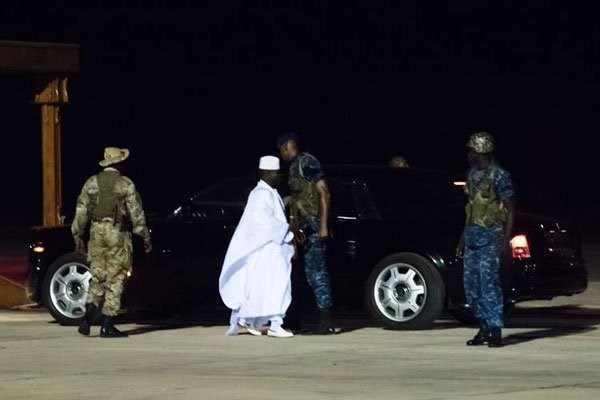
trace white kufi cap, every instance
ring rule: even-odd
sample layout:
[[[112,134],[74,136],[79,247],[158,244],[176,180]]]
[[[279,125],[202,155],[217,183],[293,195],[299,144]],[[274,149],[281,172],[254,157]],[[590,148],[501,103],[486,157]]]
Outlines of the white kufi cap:
[[[264,156],[260,158],[259,167],[260,170],[279,170],[280,168],[280,162],[278,157],[272,156]]]

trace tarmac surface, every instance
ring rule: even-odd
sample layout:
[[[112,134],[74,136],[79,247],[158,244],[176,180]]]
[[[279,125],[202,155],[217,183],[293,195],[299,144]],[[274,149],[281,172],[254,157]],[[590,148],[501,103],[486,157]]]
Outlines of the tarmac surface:
[[[368,320],[350,316],[337,320],[343,331],[337,335],[323,336],[297,335],[290,340],[244,335],[225,337],[225,325],[208,321],[142,321],[119,324],[120,328],[129,332],[130,337],[122,339],[98,338],[98,327],[92,327],[92,337],[79,336],[75,328],[56,325],[45,311],[0,311],[0,399],[307,399],[512,399],[598,399],[600,395],[600,283],[593,283],[585,298],[559,302],[521,304],[503,331],[507,346],[495,349],[464,346],[476,330],[452,320],[439,320],[434,329],[423,331],[393,331],[371,326]]]
[[[585,249],[592,280],[587,291],[578,295],[551,300],[519,303],[503,331],[506,346],[494,350],[485,346],[467,347],[464,343],[475,334],[475,329],[448,318],[438,320],[433,329],[421,331],[391,331],[375,326],[366,315],[338,315],[336,321],[342,332],[329,336],[297,335],[289,340],[247,335],[225,337],[224,315],[203,316],[198,318],[128,321],[126,315],[120,319],[119,328],[128,332],[131,337],[122,339],[98,338],[98,326],[93,326],[90,338],[79,335],[74,327],[57,325],[43,308],[27,307],[0,311],[0,399],[278,399],[441,399],[515,400],[528,399],[599,399],[600,395],[600,285],[596,260],[600,254],[600,246],[590,244]]]

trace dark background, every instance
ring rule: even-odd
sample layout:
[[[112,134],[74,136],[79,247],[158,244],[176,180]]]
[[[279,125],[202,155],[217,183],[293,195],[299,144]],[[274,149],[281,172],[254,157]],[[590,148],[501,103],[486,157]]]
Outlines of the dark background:
[[[0,39],[80,43],[82,72],[70,80],[71,103],[65,107],[63,122],[63,198],[68,222],[72,218],[75,199],[87,176],[96,172],[105,146],[128,147],[131,151],[129,174],[142,194],[147,211],[175,206],[179,199],[224,176],[253,171],[261,154],[276,154],[275,139],[286,130],[300,133],[303,147],[319,157],[323,163],[346,162],[384,164],[394,153],[406,156],[412,166],[440,168],[457,172],[466,170],[465,141],[474,130],[487,130],[497,137],[499,162],[510,170],[518,188],[523,210],[560,217],[593,234],[600,226],[599,195],[596,161],[598,95],[599,25],[596,10],[567,2],[507,1],[387,2],[379,1],[298,1],[210,1],[47,2],[3,1],[0,7]],[[41,223],[41,138],[38,106],[32,105],[32,85],[28,77],[0,76],[2,135],[0,222],[5,225]]]

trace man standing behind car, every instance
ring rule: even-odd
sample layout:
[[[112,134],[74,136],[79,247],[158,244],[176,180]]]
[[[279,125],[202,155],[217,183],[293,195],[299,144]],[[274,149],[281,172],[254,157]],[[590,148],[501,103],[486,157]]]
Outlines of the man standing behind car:
[[[470,168],[467,184],[465,188],[468,198],[465,229],[457,247],[457,255],[462,256],[464,251],[464,269],[463,282],[467,302],[472,306],[475,315],[479,322],[480,328],[476,335],[465,344],[470,346],[488,344],[489,348],[502,346],[501,328],[503,327],[503,297],[499,269],[501,256],[509,246],[514,216],[514,190],[509,173],[496,164],[493,156],[494,140],[488,132],[477,132],[471,135],[467,145],[469,149],[468,157]]]
[[[330,193],[319,160],[309,153],[301,153],[297,135],[293,133],[286,133],[279,138],[277,144],[282,158],[287,162],[291,162],[288,181],[290,192],[290,224],[296,235],[301,228],[306,237],[304,243],[304,266],[306,278],[314,293],[318,310],[320,314],[320,323],[318,329],[312,333],[321,334],[329,334],[336,333],[331,317],[332,297],[329,276],[326,263],[326,241],[329,236],[328,222],[330,203]]]
[[[86,301],[86,312],[77,332],[83,335],[89,335],[93,316],[97,308],[102,304],[102,320],[100,336],[104,338],[123,337],[128,335],[118,330],[114,325],[113,318],[118,314],[125,280],[132,267],[132,244],[131,231],[143,238],[145,252],[150,253],[152,249],[151,240],[140,197],[133,182],[122,174],[129,151],[125,149],[107,147],[104,152],[104,159],[99,164],[104,170],[86,181],[78,198],[74,220],[71,228],[77,251],[86,255],[84,239],[89,223],[89,240],[87,250],[87,258],[90,264],[92,276]]]

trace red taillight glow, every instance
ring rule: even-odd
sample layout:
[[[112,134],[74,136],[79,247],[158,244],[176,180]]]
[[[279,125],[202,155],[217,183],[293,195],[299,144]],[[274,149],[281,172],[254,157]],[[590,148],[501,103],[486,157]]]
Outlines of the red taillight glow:
[[[526,235],[516,235],[510,242],[512,250],[512,257],[520,259],[525,258],[529,258],[531,257],[529,245],[527,239]]]

